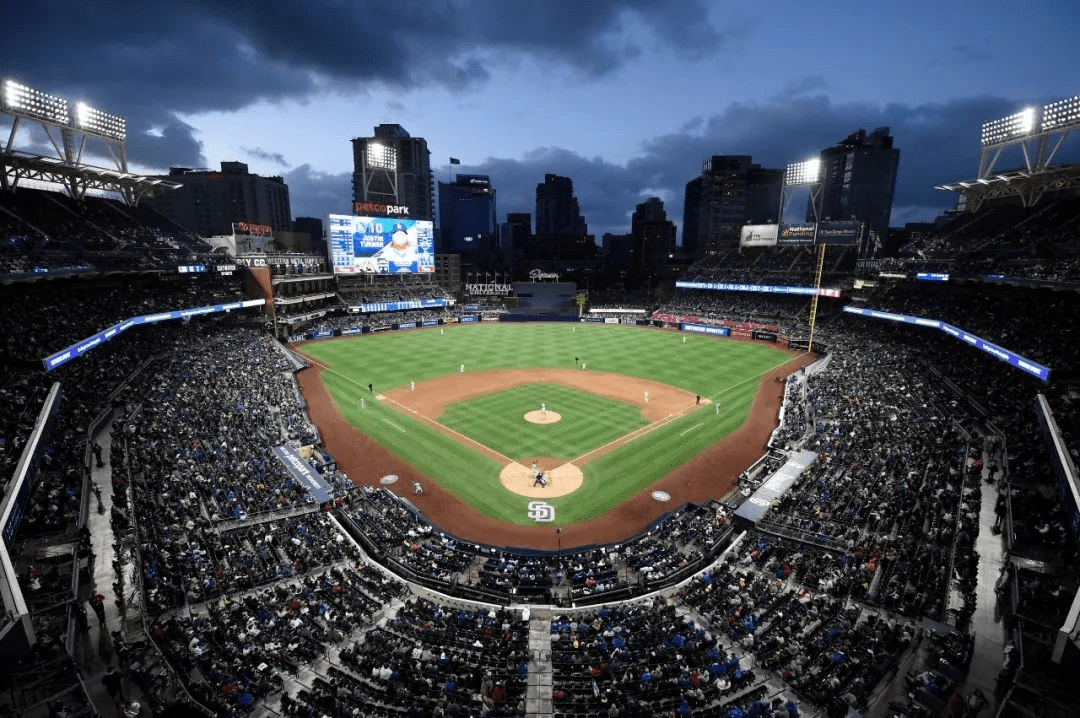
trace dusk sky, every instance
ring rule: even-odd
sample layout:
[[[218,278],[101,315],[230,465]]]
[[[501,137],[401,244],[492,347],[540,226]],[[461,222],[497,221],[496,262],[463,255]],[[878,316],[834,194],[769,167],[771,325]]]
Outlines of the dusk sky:
[[[856,130],[889,126],[902,155],[891,224],[930,219],[954,204],[956,196],[933,189],[934,184],[972,177],[978,172],[980,123],[1080,92],[1080,63],[1076,54],[1080,4],[1074,0],[956,0],[952,2],[736,1],[368,0],[126,2],[122,0],[4,2],[5,54],[0,76],[127,118],[129,167],[139,172],[162,173],[172,166],[217,168],[221,161],[243,161],[257,174],[285,176],[295,217],[348,211],[351,197],[351,138],[371,136],[375,124],[394,123],[427,140],[436,181],[448,181],[448,157],[461,158],[457,172],[491,175],[500,222],[508,212],[534,212],[535,188],[547,172],[571,177],[591,234],[627,233],[634,206],[652,195],[663,198],[669,217],[681,225],[684,187],[712,154],[748,154],[767,168],[807,159]],[[41,139],[27,134],[18,141],[23,150]],[[1019,153],[998,166],[1018,166]]]

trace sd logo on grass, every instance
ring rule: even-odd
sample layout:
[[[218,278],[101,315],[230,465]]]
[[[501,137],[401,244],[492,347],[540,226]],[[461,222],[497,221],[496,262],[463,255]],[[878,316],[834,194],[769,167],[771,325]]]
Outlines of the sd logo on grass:
[[[528,516],[538,522],[549,522],[554,520],[555,507],[543,501],[531,501],[528,505]]]

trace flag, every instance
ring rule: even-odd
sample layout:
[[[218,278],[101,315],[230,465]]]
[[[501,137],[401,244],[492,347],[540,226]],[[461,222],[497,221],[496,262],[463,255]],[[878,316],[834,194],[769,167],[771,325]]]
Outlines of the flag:
[[[461,163],[460,159],[452,157],[451,156],[449,161],[451,165],[460,165]]]

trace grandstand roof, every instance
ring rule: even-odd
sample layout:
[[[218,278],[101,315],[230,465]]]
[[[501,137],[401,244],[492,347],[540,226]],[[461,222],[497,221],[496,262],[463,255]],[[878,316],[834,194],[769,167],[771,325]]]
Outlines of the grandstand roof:
[[[970,179],[935,186],[935,189],[956,192],[962,196],[966,208],[971,211],[977,211],[986,200],[1008,197],[1019,197],[1025,207],[1030,207],[1037,203],[1045,193],[1071,189],[1080,189],[1080,164],[1071,163],[1052,166],[1043,171],[1023,170],[1003,171],[984,178]]]
[[[134,205],[138,198],[156,195],[180,187],[179,183],[160,178],[149,177],[133,173],[81,164],[77,165],[70,164],[59,158],[49,157],[17,150],[0,151],[0,186],[6,189],[14,189],[23,180],[33,180],[64,185],[75,197],[83,197],[87,189],[115,192],[125,197]]]

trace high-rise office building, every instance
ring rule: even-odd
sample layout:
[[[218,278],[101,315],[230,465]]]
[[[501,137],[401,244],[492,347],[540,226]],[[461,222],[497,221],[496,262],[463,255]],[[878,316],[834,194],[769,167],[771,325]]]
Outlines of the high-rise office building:
[[[178,189],[143,200],[160,213],[187,229],[202,236],[228,235],[233,233],[232,224],[240,222],[269,226],[276,231],[291,231],[292,222],[288,187],[281,176],[267,177],[249,173],[247,164],[239,162],[222,162],[220,171],[172,167],[166,179],[181,185]]]
[[[530,240],[526,257],[527,261],[542,260],[554,260],[560,262],[571,262],[595,259],[596,245],[593,237],[589,235],[586,222],[580,211],[578,200],[574,195],[571,178],[546,173],[544,181],[536,186],[536,229]]]
[[[544,182],[537,185],[536,194],[536,235],[558,235],[562,234],[583,235],[587,234],[587,226],[574,193],[571,178],[546,173]]]
[[[443,253],[485,254],[497,248],[496,192],[487,175],[457,175],[452,183],[438,182],[439,202],[439,244],[436,251]]]
[[[768,169],[752,163],[750,155],[711,156],[704,163],[702,174],[687,183],[684,198],[683,251],[691,256],[700,257],[717,253],[721,250],[738,247],[742,225],[777,222],[782,189],[783,170]]]
[[[430,153],[424,138],[414,138],[398,124],[382,124],[374,128],[374,137],[352,139],[354,160],[353,187],[354,214],[390,215],[432,221],[434,217],[434,187],[430,164]],[[395,211],[387,211],[382,207],[393,207]]]
[[[668,256],[675,248],[676,229],[674,223],[668,219],[662,200],[658,197],[652,197],[638,204],[632,216],[631,231],[633,245],[637,255],[638,270],[645,272],[658,272],[664,265]]]
[[[880,236],[886,236],[889,225],[900,151],[893,147],[893,138],[888,127],[881,127],[868,134],[865,129],[859,129],[833,147],[823,150],[820,154],[820,175],[822,184],[819,202],[819,221],[843,221],[854,220],[864,223],[867,230],[878,232]],[[808,206],[807,221],[814,221],[813,206]]]

